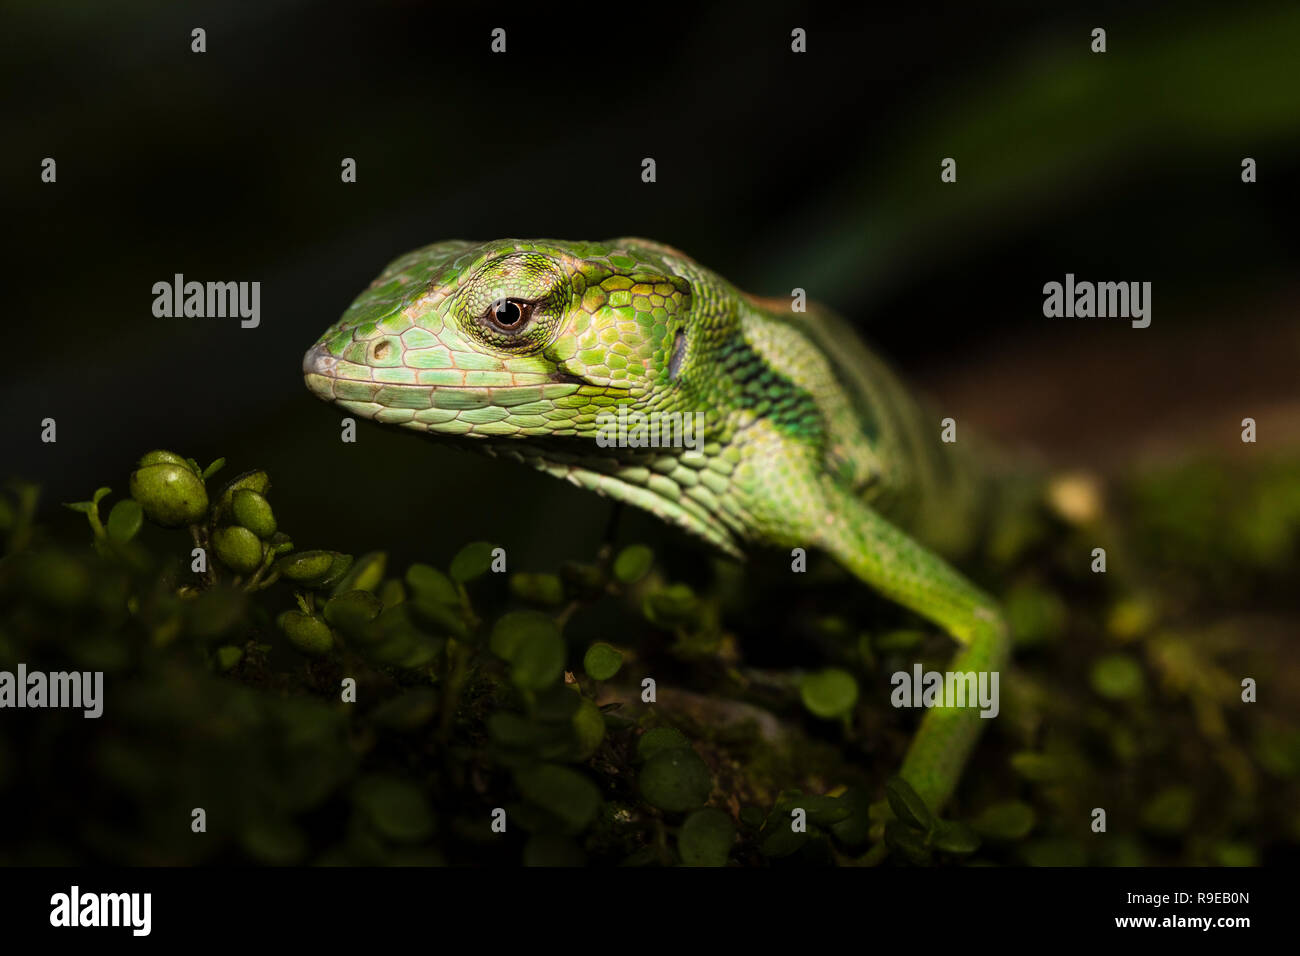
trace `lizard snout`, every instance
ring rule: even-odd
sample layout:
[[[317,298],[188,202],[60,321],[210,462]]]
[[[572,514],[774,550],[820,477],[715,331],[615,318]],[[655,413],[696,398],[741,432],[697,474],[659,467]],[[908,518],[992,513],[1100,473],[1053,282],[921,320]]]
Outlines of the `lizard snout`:
[[[307,351],[304,356],[302,366],[305,381],[309,389],[318,397],[326,401],[333,401],[334,375],[337,365],[337,359],[330,355],[324,346],[317,344]]]
[[[328,351],[323,345],[317,344],[306,352],[303,359],[302,368],[304,376],[315,374],[328,376],[332,374],[337,364],[337,359],[330,355]]]

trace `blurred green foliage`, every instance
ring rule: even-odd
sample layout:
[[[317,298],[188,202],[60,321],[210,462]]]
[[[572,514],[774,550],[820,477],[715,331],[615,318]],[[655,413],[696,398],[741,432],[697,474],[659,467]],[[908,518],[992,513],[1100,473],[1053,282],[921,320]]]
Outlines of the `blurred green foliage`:
[[[219,470],[164,451],[144,455],[121,500],[106,487],[67,507],[85,516],[92,546],[61,544],[38,519],[38,489],[14,483],[0,499],[6,554],[0,565],[0,667],[105,671],[105,715],[89,721],[76,711],[7,710],[0,739],[0,802],[22,826],[0,845],[0,863],[669,865],[1250,864],[1293,858],[1300,835],[1300,725],[1280,702],[1300,699],[1295,667],[1283,667],[1297,621],[1289,590],[1300,567],[1300,465],[1275,460],[1247,469],[1200,462],[1115,483],[1107,509],[1072,523],[1054,514],[1043,496],[1019,496],[995,520],[1033,531],[997,537],[969,562],[1004,599],[1018,646],[1014,669],[1003,677],[1001,718],[991,724],[954,805],[941,817],[892,777],[920,714],[889,707],[889,675],[918,661],[943,669],[948,641],[897,608],[846,588],[843,571],[816,561],[798,587],[775,585],[783,563],[755,561],[743,577],[726,561],[673,578],[648,547],[603,548],[591,562],[517,571],[491,542],[470,542],[444,570],[418,562],[399,572],[381,551],[358,555],[298,547],[275,519],[270,476],[254,470],[217,485]],[[1109,549],[1108,574],[1088,570],[1094,546]],[[1260,682],[1260,703],[1242,703],[1244,677]],[[193,809],[205,810],[206,833],[191,831]],[[1107,831],[1092,831],[1095,808],[1106,810]]]

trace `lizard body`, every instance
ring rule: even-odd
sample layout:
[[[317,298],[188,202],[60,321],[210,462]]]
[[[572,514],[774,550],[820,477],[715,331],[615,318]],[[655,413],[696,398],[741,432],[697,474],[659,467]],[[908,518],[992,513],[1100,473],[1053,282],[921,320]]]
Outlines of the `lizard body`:
[[[673,248],[627,237],[603,243],[548,241],[440,242],[397,258],[304,356],[304,377],[313,393],[360,416],[472,445],[488,453],[515,459],[599,493],[646,509],[737,558],[760,546],[822,548],[873,589],[939,624],[962,645],[952,671],[997,671],[1006,662],[1008,639],[997,607],[938,556],[970,538],[975,497],[969,472],[886,366],[835,315],[817,307],[795,314],[786,301],[751,297]],[[901,774],[935,808],[950,796],[980,729],[976,709],[931,708],[910,747]],[[670,424],[702,412],[700,440],[647,448],[601,442],[620,407]]]

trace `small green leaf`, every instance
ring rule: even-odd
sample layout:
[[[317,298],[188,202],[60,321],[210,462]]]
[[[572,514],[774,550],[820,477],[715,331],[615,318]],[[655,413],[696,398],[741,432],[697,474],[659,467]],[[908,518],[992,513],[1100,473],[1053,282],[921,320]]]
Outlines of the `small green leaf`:
[[[558,818],[570,834],[580,832],[594,819],[602,802],[599,790],[589,779],[577,771],[553,764],[540,764],[517,772],[515,778],[521,793],[526,799]]]
[[[445,646],[445,638],[440,636],[431,637],[421,632],[410,620],[408,604],[403,603],[387,609],[367,627],[361,637],[362,641],[370,646],[371,652],[377,660],[407,668],[419,668],[429,663]]]
[[[553,618],[535,610],[511,611],[502,616],[495,624],[489,640],[490,650],[499,657],[507,661],[512,660],[519,646],[532,641],[545,639],[549,635],[558,635],[558,629]]]
[[[1020,840],[1031,831],[1036,821],[1036,813],[1031,805],[1018,801],[1004,801],[985,808],[972,822],[973,828],[984,837],[994,840],[1013,841]]]
[[[216,661],[218,669],[222,671],[228,671],[237,664],[243,658],[244,652],[242,648],[234,646],[226,645],[218,648],[216,652]]]
[[[510,575],[510,588],[513,595],[522,600],[551,607],[563,604],[564,596],[563,582],[558,575],[547,573],[518,572]]]
[[[866,632],[862,632],[858,638],[858,651],[864,667],[869,671],[874,670],[876,663],[876,655],[872,635]]]
[[[897,776],[889,779],[885,786],[887,800],[896,817],[907,824],[928,833],[938,821],[930,809],[907,781]]]
[[[831,825],[831,830],[837,840],[848,846],[859,846],[868,842],[872,822],[870,814],[871,800],[867,792],[857,787],[850,787],[838,799],[849,811],[848,816]]]
[[[676,749],[690,749],[690,744],[686,737],[677,729],[669,727],[660,727],[648,731],[642,735],[638,742],[637,749],[638,760],[645,762],[660,752]]]
[[[108,487],[99,487],[94,493],[92,497],[92,503],[96,505],[107,495],[111,493],[111,489]]]
[[[1141,816],[1142,823],[1149,829],[1159,833],[1172,835],[1184,832],[1190,827],[1195,814],[1196,794],[1190,787],[1176,785],[1163,788],[1143,808]]]
[[[762,827],[766,817],[761,808],[754,806],[747,806],[740,810],[739,817],[741,824],[748,828],[756,830]]]
[[[854,676],[839,668],[828,668],[817,673],[807,675],[800,681],[800,692],[804,704],[811,713],[824,719],[831,719],[843,716],[852,710],[858,699],[858,686]]]
[[[897,853],[907,861],[917,865],[924,865],[930,861],[931,851],[922,834],[898,820],[891,820],[886,824],[884,834],[886,843],[893,852]]]
[[[455,605],[460,603],[460,594],[450,579],[438,569],[424,563],[416,563],[409,567],[405,576],[406,583],[414,594],[423,596],[433,601],[445,604]]]
[[[332,597],[323,607],[323,616],[331,625],[348,635],[358,634],[383,611],[383,607],[379,600],[367,591],[353,590]]]
[[[624,584],[632,584],[638,581],[648,573],[653,564],[653,552],[649,547],[642,545],[633,545],[623,549],[617,556],[613,565],[613,573],[615,578]]]
[[[381,585],[386,570],[387,556],[385,552],[369,552],[356,559],[342,579],[335,584],[333,592],[337,595],[348,591],[359,590],[374,593]]]
[[[1016,773],[1028,780],[1038,782],[1051,782],[1065,779],[1069,773],[1069,768],[1066,762],[1055,755],[1030,751],[1021,751],[1011,756],[1010,765]]]
[[[664,587],[645,596],[643,603],[643,611],[646,617],[654,623],[668,626],[687,625],[695,621],[699,610],[699,602],[690,586],[679,583]]]
[[[605,587],[607,583],[605,573],[601,566],[570,561],[564,563],[561,567],[561,576],[568,589],[581,597],[593,597],[599,594]]]
[[[980,847],[980,840],[977,834],[969,827],[964,824],[954,821],[940,821],[930,839],[934,847],[945,852],[964,855],[972,853]]]
[[[576,760],[585,760],[591,757],[599,747],[605,737],[605,722],[601,712],[594,702],[584,697],[579,697],[580,704],[573,716],[571,723],[577,739],[577,747],[574,756]],[[578,696],[570,692],[570,696]]]
[[[88,596],[93,581],[84,564],[70,555],[54,550],[41,550],[29,555],[19,566],[28,592],[46,605],[58,608],[72,608],[81,604]]]
[[[499,746],[518,750],[533,750],[546,736],[550,728],[525,718],[518,714],[506,711],[498,711],[488,716],[486,726],[490,739]]]
[[[735,836],[735,826],[730,816],[718,809],[706,808],[692,813],[683,823],[678,836],[678,849],[683,863],[688,866],[720,867],[726,865]]]
[[[354,560],[353,555],[334,552],[330,566],[326,573],[318,579],[313,581],[302,582],[305,586],[316,589],[330,589],[346,576]]]
[[[1021,585],[1012,589],[1002,600],[1007,623],[1017,647],[1029,647],[1051,642],[1062,634],[1068,621],[1068,610],[1061,598],[1049,590],[1033,585]]]
[[[811,836],[807,830],[795,831],[792,826],[792,818],[789,813],[774,812],[768,819],[758,851],[769,858],[780,858],[792,855],[804,847]]]
[[[385,608],[392,608],[405,602],[407,598],[405,585],[402,580],[393,578],[385,580],[379,587],[378,596]],[[346,584],[346,578],[342,583]]]
[[[638,782],[642,795],[651,805],[667,812],[686,812],[702,806],[706,803],[712,788],[712,778],[707,766],[694,750],[686,748],[675,748],[659,752],[647,760],[638,777]]]
[[[1115,700],[1134,699],[1142,693],[1144,682],[1142,668],[1133,658],[1124,654],[1110,654],[1097,659],[1093,664],[1090,675],[1092,687],[1099,695]]]
[[[449,569],[450,577],[460,584],[474,579],[488,572],[491,566],[494,547],[491,543],[479,541],[468,544],[455,555]]]
[[[432,600],[422,594],[418,594],[406,604],[412,619],[417,623],[438,633],[446,634],[464,640],[469,634],[469,627],[459,608]]]
[[[134,538],[141,528],[143,520],[143,510],[138,502],[133,499],[122,499],[115,504],[110,513],[106,526],[106,531],[110,539],[116,542],[124,543]]]
[[[1259,851],[1253,846],[1248,843],[1241,842],[1221,841],[1214,846],[1213,850],[1214,860],[1217,865],[1227,867],[1254,867],[1259,865]]]
[[[515,644],[511,658],[511,678],[518,687],[539,690],[554,684],[563,676],[566,653],[565,643],[553,625],[549,632],[539,631]]]
[[[799,802],[807,813],[809,821],[823,827],[830,827],[847,819],[852,814],[852,808],[848,803],[837,798],[823,795],[806,795],[800,798]]]
[[[534,695],[534,706],[533,715],[538,721],[570,723],[585,699],[572,685],[557,684]]]
[[[357,805],[367,816],[378,832],[394,842],[411,843],[423,841],[432,834],[434,827],[433,815],[424,794],[414,785],[397,777],[385,775],[372,775],[359,781],[353,791],[353,798]]]
[[[300,829],[289,819],[276,819],[251,822],[240,834],[240,842],[245,851],[259,862],[276,866],[292,865],[300,861],[307,851],[307,839]]]
[[[608,644],[598,642],[591,645],[584,656],[584,669],[588,676],[595,680],[607,680],[613,677],[621,667],[622,659],[622,654]]]
[[[1111,608],[1107,617],[1107,630],[1110,634],[1123,640],[1131,640],[1149,632],[1159,619],[1159,610],[1156,600],[1149,595],[1135,594],[1119,600]]]
[[[223,457],[219,457],[210,464],[202,472],[201,477],[205,481],[221,470],[226,465],[226,459]]]

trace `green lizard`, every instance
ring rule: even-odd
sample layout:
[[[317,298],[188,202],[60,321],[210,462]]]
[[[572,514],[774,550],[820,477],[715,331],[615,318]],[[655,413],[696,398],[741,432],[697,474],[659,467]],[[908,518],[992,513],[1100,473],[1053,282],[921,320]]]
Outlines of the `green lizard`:
[[[304,379],[315,394],[361,417],[455,439],[651,511],[737,558],[759,546],[822,548],[874,590],[942,626],[962,647],[950,667],[957,672],[999,671],[1008,659],[1008,634],[996,605],[938,556],[971,527],[972,495],[963,467],[892,374],[836,316],[816,307],[796,314],[788,301],[752,298],[670,246],[627,237],[602,243],[551,241],[441,242],[394,260],[303,358]],[[936,809],[950,797],[981,727],[976,707],[928,709],[899,772]],[[703,413],[704,435],[696,447],[620,447],[597,439],[619,404],[648,416]]]

